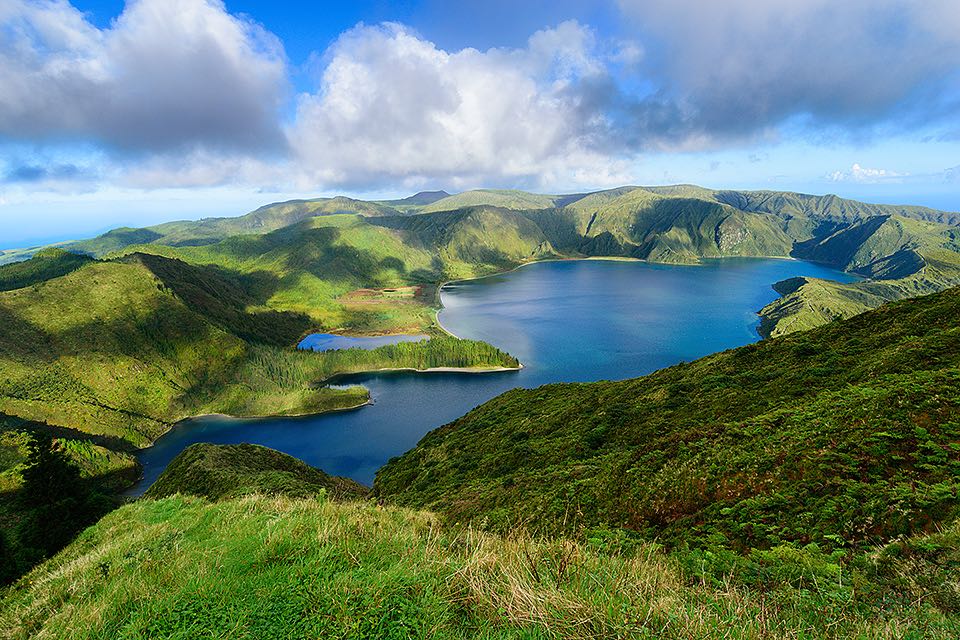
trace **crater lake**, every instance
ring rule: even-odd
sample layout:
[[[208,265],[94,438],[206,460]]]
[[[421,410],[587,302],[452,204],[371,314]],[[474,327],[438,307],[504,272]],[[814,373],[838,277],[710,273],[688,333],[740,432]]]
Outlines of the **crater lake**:
[[[377,470],[391,458],[410,449],[429,431],[463,415],[476,406],[514,387],[533,388],[547,383],[626,379],[758,340],[758,310],[778,297],[771,285],[792,276],[810,276],[849,282],[854,277],[820,265],[795,260],[726,258],[687,267],[618,260],[580,260],[539,262],[500,275],[448,284],[440,291],[443,307],[438,317],[445,329],[462,338],[484,340],[518,357],[524,367],[519,371],[477,374],[400,372],[352,375],[337,382],[363,385],[369,389],[372,403],[354,410],[293,418],[233,418],[209,415],[183,421],[138,455],[143,467],[143,478],[129,493],[141,495],[179,452],[194,443],[256,443],[293,455],[334,475],[342,475],[370,485]]]

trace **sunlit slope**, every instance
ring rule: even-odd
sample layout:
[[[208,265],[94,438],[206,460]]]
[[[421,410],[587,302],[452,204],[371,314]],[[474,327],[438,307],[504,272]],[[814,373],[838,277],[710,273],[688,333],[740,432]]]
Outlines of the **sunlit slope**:
[[[434,286],[443,281],[489,274],[539,259],[562,257],[627,257],[667,263],[694,264],[705,258],[740,257],[794,257],[821,262],[871,278],[871,284],[822,283],[791,287],[791,295],[762,311],[764,335],[779,335],[864,311],[884,301],[941,290],[960,281],[956,231],[960,215],[919,207],[869,204],[828,196],[762,191],[718,191],[686,184],[663,187],[626,187],[590,193],[559,196],[500,190],[476,190],[453,195],[434,191],[391,202],[365,202],[342,197],[272,204],[241,217],[171,223],[145,229],[120,229],[71,248],[101,256],[140,251],[233,270],[258,278],[263,308],[304,314],[324,330],[368,333],[429,330],[435,303]],[[422,290],[400,302],[357,290],[423,286]]]
[[[435,272],[444,280],[479,276],[514,267],[525,262],[557,255],[545,233],[523,213],[504,208],[477,206],[442,212],[403,217],[383,218],[370,222],[375,225],[401,230],[411,243],[426,248],[434,257]]]
[[[148,444],[178,419],[206,412],[239,415],[289,415],[355,406],[366,400],[365,391],[319,387],[315,384],[338,374],[372,369],[449,367],[494,368],[518,366],[517,360],[488,345],[446,337],[434,324],[434,287],[444,276],[444,266],[413,232],[373,225],[358,215],[315,216],[269,233],[237,235],[212,244],[177,247],[153,244],[131,246],[104,262],[51,249],[25,262],[0,267],[0,283],[8,283],[9,291],[0,291],[0,411],[122,439],[138,446]],[[433,340],[360,352],[312,353],[293,349],[303,335],[316,330],[359,332],[431,331]],[[468,240],[450,240],[451,246],[474,247]]]
[[[807,218],[841,220],[847,222],[874,216],[897,216],[925,221],[956,225],[960,224],[960,212],[947,212],[920,206],[872,204],[843,198],[833,195],[820,196],[788,192],[761,191],[704,190],[709,192],[709,196],[719,201],[745,211],[764,212],[787,218],[803,217]]]
[[[175,496],[159,500],[142,500],[110,513],[54,558],[43,563],[0,597],[0,636],[11,639],[40,638],[104,639],[194,637],[269,638],[604,638],[615,637],[700,638],[735,638],[856,637],[887,638],[911,637],[950,638],[957,632],[949,572],[942,564],[956,555],[956,531],[907,543],[867,567],[845,572],[843,585],[836,585],[835,565],[786,565],[784,576],[799,571],[798,583],[753,590],[688,577],[677,561],[648,544],[619,545],[617,539],[535,541],[519,533],[507,539],[471,531],[448,531],[429,513],[370,504],[253,496],[211,503],[199,498]],[[852,605],[853,583],[870,590]]]
[[[100,257],[136,244],[157,244],[171,246],[186,246],[210,244],[231,236],[264,234],[316,216],[340,214],[361,214],[367,216],[394,215],[397,211],[385,205],[338,196],[333,198],[322,198],[310,200],[296,200],[266,205],[240,217],[209,218],[196,221],[177,221],[140,229],[124,228],[116,229],[96,238],[71,244],[70,250],[89,254]]]
[[[174,421],[200,412],[253,413],[294,413],[351,405],[363,400],[363,394],[308,388],[310,369],[318,359],[309,354],[286,353],[268,345],[272,330],[282,335],[286,321],[297,334],[300,321],[294,316],[248,314],[243,307],[245,296],[238,288],[241,284],[182,263],[135,255],[120,261],[91,263],[65,276],[22,289],[0,293],[0,411],[94,433],[119,437],[139,446],[149,443]]]
[[[385,288],[409,285],[432,285],[440,279],[434,259],[428,251],[398,231],[373,225],[356,215],[333,215],[309,219],[267,234],[234,236],[213,244],[190,247],[169,247],[155,244],[131,246],[124,250],[155,253],[197,264],[220,267],[243,274],[257,282],[258,299],[263,308],[305,314],[319,328],[330,331],[371,332],[421,331],[431,326],[433,297],[426,290],[420,298],[376,304],[353,304],[344,295],[362,288]]]
[[[960,288],[897,303],[821,328],[732,350],[629,381],[550,385],[532,390],[512,390],[424,437],[417,447],[379,470],[374,490],[383,498],[407,506],[437,510],[450,522],[473,522],[504,531],[521,522],[540,531],[570,531],[584,525],[625,527],[676,546],[720,544],[737,548],[768,547],[785,541],[829,547],[865,545],[950,523],[960,512],[960,347]]]
[[[813,240],[798,245],[793,253],[799,257],[825,263],[840,269],[868,277],[867,281],[843,284],[812,278],[798,278],[776,286],[782,297],[761,310],[762,323],[761,333],[767,337],[815,327],[835,319],[846,318],[876,307],[887,301],[927,294],[960,284],[960,228],[895,216],[877,216],[851,225],[819,241]]]
[[[516,190],[503,190],[481,189],[452,195],[435,201],[423,207],[421,211],[425,213],[441,211],[448,211],[466,207],[483,206],[489,206],[517,210],[541,209],[555,206],[558,201],[562,200],[564,196],[557,196],[537,194]]]

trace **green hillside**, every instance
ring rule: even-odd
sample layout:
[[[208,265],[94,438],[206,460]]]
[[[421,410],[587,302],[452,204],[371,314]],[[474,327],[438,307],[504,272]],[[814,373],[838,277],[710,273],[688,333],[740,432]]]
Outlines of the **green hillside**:
[[[927,294],[960,284],[960,229],[898,216],[877,216],[850,225],[821,240],[812,240],[797,246],[793,255],[827,264],[869,278],[865,281],[845,284],[814,279],[779,284],[777,289],[783,296],[760,311],[763,336],[774,336],[818,326],[835,319],[846,318],[876,307],[884,302]]]
[[[282,360],[276,348],[252,345],[227,330],[214,313],[190,307],[150,269],[148,262],[135,256],[121,262],[93,263],[64,277],[37,286],[0,294],[0,313],[6,330],[0,334],[0,411],[98,434],[119,437],[140,447],[151,442],[177,420],[199,413],[219,412],[251,415],[272,410],[288,413],[353,405],[366,400],[363,394],[308,389],[303,370],[314,362],[313,354],[288,354]],[[233,308],[235,322],[256,326],[257,317]],[[229,308],[218,299],[220,309]]]
[[[440,190],[438,191],[422,191],[408,197],[394,200],[379,201],[378,204],[384,205],[402,213],[408,213],[417,212],[424,207],[432,204],[437,201],[452,196],[447,191]]]
[[[27,260],[4,265],[0,265],[0,291],[7,291],[37,284],[72,272],[91,261],[88,257],[69,252],[56,248],[47,248],[39,251]]]
[[[149,488],[144,497],[157,499],[178,494],[196,496],[213,500],[233,498],[254,494],[265,495],[281,495],[306,498],[325,495],[334,500],[359,499],[366,496],[368,489],[350,479],[331,476],[293,457],[271,449],[253,444],[218,445],[200,443],[192,445],[180,453]]]
[[[179,455],[144,498],[114,511],[0,594],[1,637],[144,638],[190,637],[689,638],[955,638],[960,631],[960,391],[960,292],[959,288],[900,302],[816,329],[739,348],[623,382],[554,385],[508,392],[426,436],[414,450],[390,462],[376,477],[375,502],[362,500],[364,489],[264,447],[195,445]]]
[[[231,236],[240,235],[257,235],[276,230],[315,216],[342,214],[361,214],[367,216],[392,215],[397,213],[393,208],[379,204],[340,196],[332,198],[322,198],[310,200],[296,200],[266,205],[240,217],[209,218],[196,221],[177,221],[140,229],[120,228],[93,239],[69,244],[67,249],[100,257],[136,244],[158,244],[170,246],[188,246],[210,244]]]
[[[431,288],[446,280],[479,276],[511,268],[528,261],[556,257],[629,257],[657,262],[691,264],[708,257],[795,257],[817,261],[882,282],[883,286],[828,283],[803,288],[761,312],[765,335],[778,335],[859,313],[886,301],[938,291],[960,282],[956,235],[960,214],[906,205],[874,205],[840,198],[784,192],[713,190],[689,184],[662,187],[624,187],[591,193],[554,196],[511,190],[477,190],[451,195],[444,192],[424,192],[397,201],[365,202],[343,197],[273,203],[241,217],[170,223],[144,229],[119,229],[92,240],[71,244],[70,249],[100,256],[136,251],[166,255],[194,263],[267,273],[276,280],[274,296],[266,303],[267,308],[303,312],[329,330],[366,333],[422,331],[430,326],[434,301]],[[367,306],[348,296],[353,289],[426,285],[423,298],[401,305]],[[360,267],[347,278],[339,277],[353,251]],[[379,247],[376,263],[367,262],[367,253]],[[330,262],[335,273],[325,273]]]
[[[0,318],[6,329],[0,337],[0,411],[144,445],[185,416],[211,412],[247,415],[306,413],[362,403],[363,393],[313,387],[318,380],[364,367],[513,366],[515,361],[491,348],[442,341],[360,356],[296,353],[291,348],[304,334],[316,330],[355,335],[423,332],[443,336],[435,321],[438,287],[443,281],[487,275],[543,258],[613,256],[682,263],[723,256],[794,256],[823,262],[868,278],[850,285],[812,279],[778,284],[783,297],[761,311],[763,334],[779,335],[859,313],[889,300],[920,295],[960,283],[960,229],[926,219],[952,221],[953,216],[914,208],[873,206],[826,197],[752,192],[718,192],[685,185],[665,188],[627,188],[567,196],[542,196],[511,191],[474,191],[447,197],[430,193],[416,201],[432,201],[424,209],[460,206],[454,210],[401,215],[384,204],[332,198],[269,205],[239,218],[221,218],[115,231],[92,241],[85,249],[111,258],[101,262],[55,250],[45,251],[28,261],[0,267]]]
[[[422,208],[422,212],[433,212],[454,210],[466,207],[481,206],[489,206],[519,210],[539,209],[551,207],[563,196],[555,196],[535,194],[517,190],[502,190],[480,189],[465,192],[439,199]]]
[[[487,367],[516,366],[516,360],[487,345],[437,336],[434,340],[386,347],[371,351],[301,352],[289,346],[316,323],[305,314],[269,309],[264,303],[272,288],[263,274],[190,264],[153,255],[132,254],[121,259],[88,264],[64,276],[21,289],[0,293],[0,412],[119,439],[140,447],[150,443],[178,420],[197,414],[262,415],[304,414],[356,406],[368,400],[362,388],[341,389],[315,385],[339,373],[385,368],[426,368],[438,366]]]
[[[477,532],[445,530],[432,514],[370,504],[253,496],[211,503],[199,498],[175,496],[159,500],[141,500],[109,514],[62,552],[0,595],[0,634],[5,638],[253,638],[608,638],[617,637],[702,638],[957,637],[958,621],[949,567],[957,565],[955,529],[887,549],[872,563],[845,573],[838,587],[834,565],[805,565],[802,558],[768,558],[775,581],[762,589],[691,579],[681,561],[650,545],[597,537],[577,541],[533,539],[519,532],[505,538]]]
[[[436,510],[449,522],[470,522],[501,531],[520,524],[543,532],[570,532],[597,526],[622,527],[674,547],[768,549],[784,543],[817,544],[822,549],[864,547],[915,532],[931,532],[954,521],[960,512],[960,289],[900,302],[821,328],[728,351],[629,381],[555,385],[510,391],[424,437],[417,447],[379,470],[374,489],[380,498],[406,506]]]

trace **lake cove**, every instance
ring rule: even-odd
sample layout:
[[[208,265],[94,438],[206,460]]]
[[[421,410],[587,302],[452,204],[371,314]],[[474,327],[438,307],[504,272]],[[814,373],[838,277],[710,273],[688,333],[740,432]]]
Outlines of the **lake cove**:
[[[356,348],[368,350],[383,346],[398,344],[404,342],[416,342],[430,338],[425,335],[391,335],[367,337],[354,337],[331,334],[318,333],[306,336],[298,345],[298,349],[308,349],[316,351],[323,351]]]
[[[388,372],[354,375],[337,381],[362,384],[369,389],[373,403],[355,410],[306,417],[238,419],[212,415],[184,421],[138,455],[144,467],[144,478],[131,492],[141,494],[179,452],[196,442],[261,444],[290,454],[335,475],[344,475],[370,485],[377,469],[390,458],[411,449],[425,433],[458,417],[487,400],[517,386],[530,388],[553,382],[611,380],[640,376],[664,367],[758,340],[756,311],[778,297],[771,285],[788,277],[807,276],[850,281],[850,276],[810,262],[770,259],[707,260],[696,266],[659,265],[633,261],[560,261],[535,263],[505,274],[447,285],[441,291],[440,323],[456,336],[487,341],[521,359],[522,370],[481,374]]]

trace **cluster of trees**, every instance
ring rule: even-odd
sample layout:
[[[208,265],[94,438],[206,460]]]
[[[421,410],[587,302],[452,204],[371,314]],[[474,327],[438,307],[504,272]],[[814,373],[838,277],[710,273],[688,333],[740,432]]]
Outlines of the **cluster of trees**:
[[[484,342],[441,336],[418,342],[407,342],[389,345],[370,350],[356,348],[352,349],[323,352],[324,371],[327,375],[387,368],[404,368],[423,369],[439,367],[519,367],[519,361],[514,357]]]
[[[294,351],[256,346],[249,351],[252,370],[262,375],[282,389],[300,389],[338,375],[385,369],[423,369],[439,367],[518,367],[520,363],[516,358],[484,342],[439,336],[432,339],[384,346],[369,350],[357,348],[319,352]]]
[[[34,432],[29,443],[26,463],[21,473],[22,481],[21,487],[11,499],[12,523],[6,530],[0,530],[0,585],[11,582],[42,560],[51,556],[68,544],[79,531],[93,523],[116,505],[114,499],[95,490],[81,478],[80,471],[58,446],[50,435],[42,432]]]

